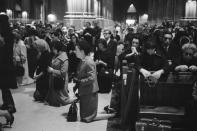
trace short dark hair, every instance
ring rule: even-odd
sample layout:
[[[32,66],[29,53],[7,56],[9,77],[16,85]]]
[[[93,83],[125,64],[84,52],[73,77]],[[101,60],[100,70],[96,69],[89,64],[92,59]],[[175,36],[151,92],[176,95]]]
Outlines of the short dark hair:
[[[89,43],[85,40],[80,40],[82,41],[78,41],[80,42],[76,45],[80,48],[79,49],[84,51],[85,55],[89,55],[89,54],[91,51],[91,47]]]
[[[105,39],[99,39],[98,41],[98,45],[100,43],[105,47],[103,48],[107,48],[107,43]]]
[[[140,43],[140,40],[141,42],[139,34],[134,34],[132,40],[134,39],[138,39]]]
[[[172,37],[172,33],[170,31],[166,30],[163,31],[163,36],[167,34],[170,34]]]
[[[58,53],[60,51],[63,51],[63,43],[62,43],[59,41],[53,41],[52,44],[54,49],[57,49]]]
[[[144,49],[152,49],[156,48],[156,43],[157,45],[156,38],[155,36],[150,36],[145,43],[144,47],[146,48]]]
[[[35,29],[31,27],[27,32],[28,34],[28,36],[38,36],[38,31]]]
[[[48,28],[48,27],[52,29],[52,25],[50,24],[46,24],[45,27]]]
[[[77,42],[79,41],[79,39],[77,35],[75,34],[71,34],[70,36],[71,40],[73,36],[75,37]]]

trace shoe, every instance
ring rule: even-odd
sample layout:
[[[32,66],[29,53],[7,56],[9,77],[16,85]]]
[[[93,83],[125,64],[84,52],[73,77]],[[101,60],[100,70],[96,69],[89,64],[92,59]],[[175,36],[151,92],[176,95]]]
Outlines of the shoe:
[[[8,111],[8,112],[5,117],[6,119],[6,125],[9,125],[11,127],[14,121],[14,117],[13,114]]]
[[[8,109],[7,107],[8,112],[12,114],[16,112],[16,108],[12,105],[8,105]]]

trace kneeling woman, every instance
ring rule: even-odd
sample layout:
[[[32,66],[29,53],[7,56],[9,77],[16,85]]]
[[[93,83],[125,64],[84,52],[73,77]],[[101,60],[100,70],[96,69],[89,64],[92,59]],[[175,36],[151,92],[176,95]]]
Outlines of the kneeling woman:
[[[63,51],[63,45],[62,43],[57,41],[58,42],[55,42],[53,47],[52,50],[55,56],[54,57],[52,60],[52,62],[51,67],[48,67],[48,72],[50,73],[49,82],[49,89],[48,93],[46,97],[46,101],[49,105],[54,106],[60,106],[65,105],[71,103],[71,100],[69,99],[68,90],[68,58],[66,52]]]
[[[86,122],[90,122],[94,120],[97,115],[98,99],[98,89],[99,91],[98,85],[96,71],[96,65],[93,60],[90,56],[91,46],[85,41],[80,41],[78,45],[76,47],[76,56],[81,59],[81,62],[78,68],[77,74],[77,78],[79,83],[78,90],[80,102],[80,113],[81,121]]]

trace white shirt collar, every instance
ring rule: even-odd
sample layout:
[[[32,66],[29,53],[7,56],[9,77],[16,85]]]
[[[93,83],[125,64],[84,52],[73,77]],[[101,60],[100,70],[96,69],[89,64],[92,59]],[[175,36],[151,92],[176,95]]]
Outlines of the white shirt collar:
[[[111,39],[110,38],[107,40],[107,43],[108,45]]]

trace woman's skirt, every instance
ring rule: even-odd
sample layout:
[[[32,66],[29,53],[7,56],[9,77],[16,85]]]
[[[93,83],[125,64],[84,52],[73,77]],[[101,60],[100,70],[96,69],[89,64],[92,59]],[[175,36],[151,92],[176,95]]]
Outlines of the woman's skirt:
[[[91,93],[93,94],[83,95],[85,96],[80,96],[80,113],[81,121],[84,122],[89,122],[93,121],[93,120],[96,116],[97,115],[98,101],[98,93]]]
[[[61,81],[59,78],[59,80],[54,77],[50,77],[48,94],[46,96],[46,101],[49,105],[58,107],[61,106],[66,105],[71,103],[71,101],[70,101],[68,93],[67,88],[64,88],[65,84],[64,86],[64,81]]]

